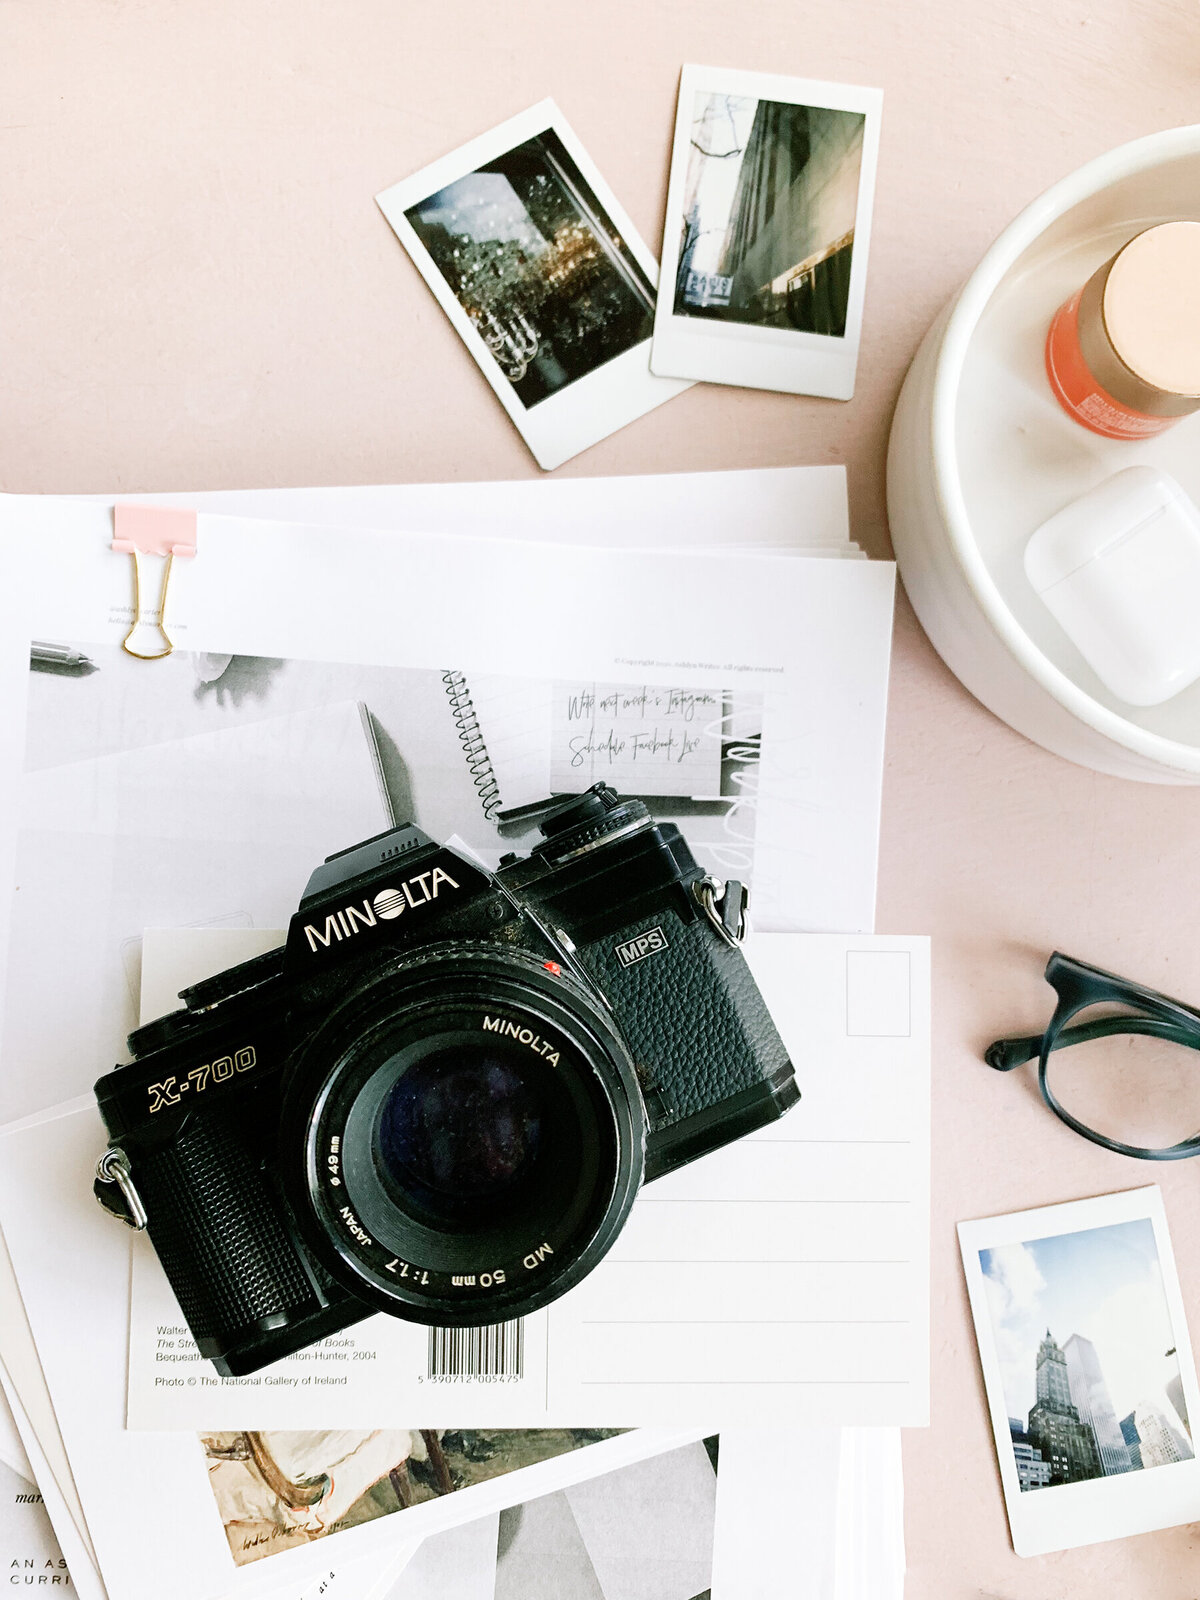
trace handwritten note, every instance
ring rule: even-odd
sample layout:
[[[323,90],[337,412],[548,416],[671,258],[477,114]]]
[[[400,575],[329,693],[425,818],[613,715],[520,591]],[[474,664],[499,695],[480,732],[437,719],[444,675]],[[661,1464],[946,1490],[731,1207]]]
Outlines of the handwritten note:
[[[722,794],[723,762],[728,756],[736,766],[755,760],[762,723],[761,697],[693,687],[602,683],[580,680],[538,681],[482,674],[461,679],[461,692],[453,703],[456,724],[475,777],[493,781],[502,808],[515,808],[544,799],[551,793],[578,793],[601,779],[629,795],[714,798]],[[746,798],[736,774],[731,794]]]
[[[717,796],[720,790],[724,706],[721,692],[675,687],[561,681],[555,685],[552,708],[551,787],[560,791],[580,790],[601,779],[627,793],[678,796]]]

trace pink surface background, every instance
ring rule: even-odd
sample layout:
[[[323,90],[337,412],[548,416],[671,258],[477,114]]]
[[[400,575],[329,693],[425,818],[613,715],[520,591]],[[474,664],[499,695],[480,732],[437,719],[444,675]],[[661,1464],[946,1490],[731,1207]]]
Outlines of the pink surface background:
[[[547,94],[555,97],[653,248],[659,244],[678,68],[686,60],[880,85],[887,96],[857,397],[848,404],[699,386],[567,465],[564,474],[597,474],[845,461],[854,534],[875,556],[888,553],[883,476],[886,435],[898,386],[921,333],[1008,218],[1051,182],[1111,145],[1198,116],[1200,29],[1193,0],[925,0],[925,4],[633,0],[405,5],[375,0],[2,0],[0,13],[0,489],[33,493],[536,476],[534,463],[372,202],[373,193]],[[989,1073],[978,1051],[997,1031],[1038,1028],[1049,1011],[1040,968],[1054,946],[1196,1001],[1200,998],[1196,844],[1200,791],[1161,789],[1095,776],[1036,749],[985,713],[941,666],[902,601],[897,634],[881,856],[879,928],[934,935],[933,1427],[905,1436],[910,1600],[1063,1600],[1103,1593],[1129,1600],[1191,1600],[1200,1590],[1200,1547],[1191,1527],[1026,1562],[1010,1549],[954,1237],[955,1220],[1160,1181],[1195,1331],[1200,1335],[1200,1163],[1152,1169],[1086,1146],[1042,1110],[1029,1083]]]

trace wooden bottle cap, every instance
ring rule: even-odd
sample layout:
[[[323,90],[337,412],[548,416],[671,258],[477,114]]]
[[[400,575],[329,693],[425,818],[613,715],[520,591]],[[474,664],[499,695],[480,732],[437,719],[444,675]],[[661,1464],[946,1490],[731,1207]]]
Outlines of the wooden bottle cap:
[[[1200,399],[1200,221],[1178,221],[1149,228],[1129,242],[1112,261],[1103,290],[1101,308],[1105,330],[1115,355],[1133,374],[1165,396]]]

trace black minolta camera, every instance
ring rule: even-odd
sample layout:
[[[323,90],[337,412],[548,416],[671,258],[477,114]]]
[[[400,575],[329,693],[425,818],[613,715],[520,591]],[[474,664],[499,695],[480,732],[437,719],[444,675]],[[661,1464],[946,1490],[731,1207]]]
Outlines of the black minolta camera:
[[[740,950],[746,890],[704,874],[675,825],[657,824],[644,805],[598,784],[581,796],[541,807],[541,841],[527,857],[506,856],[495,875],[408,824],[330,858],[312,874],[283,946],[182,992],[185,1007],[137,1029],[128,1039],[133,1058],[95,1086],[111,1142],[97,1169],[96,1194],[107,1208],[149,1233],[201,1352],[226,1376],[250,1373],[378,1310],[430,1326],[494,1325],[545,1306],[579,1282],[614,1243],[641,1184],[780,1117],[799,1097],[791,1063]]]

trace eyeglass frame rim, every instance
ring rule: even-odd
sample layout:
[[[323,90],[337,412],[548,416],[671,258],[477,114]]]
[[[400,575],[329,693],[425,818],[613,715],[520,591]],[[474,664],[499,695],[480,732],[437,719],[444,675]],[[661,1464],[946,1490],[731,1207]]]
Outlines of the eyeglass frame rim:
[[[1153,1008],[1163,1008],[1194,1035],[1196,1044],[1183,1046],[1200,1051],[1200,1009],[1056,950],[1049,958],[1043,975],[1059,998],[1041,1038],[1037,1053],[1039,1090],[1045,1104],[1067,1126],[1082,1137],[1111,1152],[1139,1160],[1162,1161],[1184,1159],[1200,1154],[1200,1134],[1171,1146],[1154,1148],[1128,1145],[1101,1134],[1082,1123],[1061,1105],[1048,1085],[1048,1066],[1056,1038],[1079,1012],[1099,1003],[1125,1004],[1151,1012],[1149,1020],[1153,1020]],[[1012,1070],[1011,1066],[990,1063],[998,1070]],[[1016,1041],[1000,1041],[998,1045]]]

